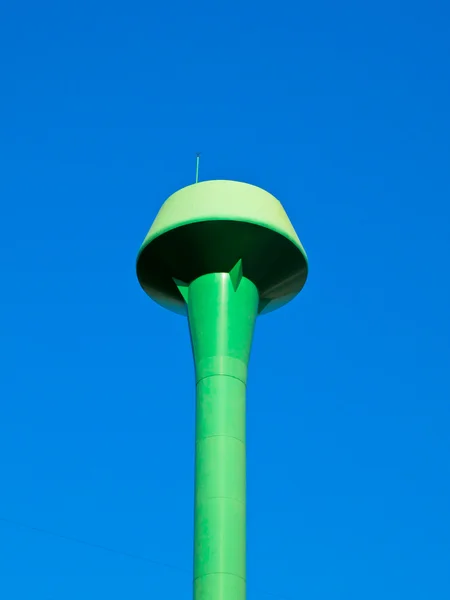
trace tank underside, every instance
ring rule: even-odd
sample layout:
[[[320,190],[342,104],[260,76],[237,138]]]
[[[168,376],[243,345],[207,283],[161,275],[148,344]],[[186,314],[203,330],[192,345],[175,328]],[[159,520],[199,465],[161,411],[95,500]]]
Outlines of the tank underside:
[[[166,308],[181,314],[186,314],[186,304],[178,286],[188,285],[200,276],[210,273],[230,272],[238,262],[242,261],[243,275],[255,284],[260,295],[259,313],[269,312],[288,302],[302,289],[307,277],[307,262],[302,252],[293,242],[283,235],[269,228],[247,222],[228,220],[207,220],[183,225],[162,233],[141,249],[137,263],[137,275],[142,287],[151,298]]]

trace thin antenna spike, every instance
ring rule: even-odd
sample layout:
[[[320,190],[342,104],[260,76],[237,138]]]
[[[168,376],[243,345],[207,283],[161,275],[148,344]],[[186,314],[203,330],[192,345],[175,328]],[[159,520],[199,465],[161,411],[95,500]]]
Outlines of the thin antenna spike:
[[[199,167],[200,157],[200,153],[197,153],[196,158],[196,178],[195,183],[198,183],[199,177]]]

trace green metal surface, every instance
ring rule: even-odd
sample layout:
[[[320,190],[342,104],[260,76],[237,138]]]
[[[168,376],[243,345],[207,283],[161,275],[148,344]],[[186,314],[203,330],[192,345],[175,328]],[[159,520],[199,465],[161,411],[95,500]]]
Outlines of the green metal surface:
[[[194,600],[246,600],[246,471],[245,432],[247,371],[256,315],[273,310],[287,303],[302,289],[307,277],[308,266],[305,252],[282,206],[276,198],[257,187],[232,181],[206,181],[187,187],[174,194],[164,203],[140,249],[137,262],[137,276],[142,287],[152,299],[168,309],[188,316],[196,375],[196,435],[194,559]]]
[[[274,230],[288,238],[304,252],[299,239],[281,203],[272,195],[259,187],[240,182],[224,180],[211,180],[188,186],[176,192],[165,201],[145,239],[143,245],[147,244],[153,239],[166,231],[185,224],[208,220],[235,220],[257,224]]]
[[[190,284],[186,296],[196,375],[196,438],[194,560],[194,600],[246,600],[246,468],[245,431],[247,370],[259,299],[257,287],[243,276],[240,262],[231,273],[218,273],[202,276]]]
[[[214,272],[228,272],[239,259],[243,260],[244,275],[255,283],[260,294],[259,313],[266,313],[279,307],[291,300],[303,288],[307,275],[307,260],[305,252],[280,202],[273,196],[260,188],[243,183],[219,180],[202,182],[185,188],[172,195],[163,205],[141,247],[137,263],[137,274],[143,288],[151,298],[166,308],[182,314],[186,314],[184,301],[173,279],[189,284],[203,274]]]

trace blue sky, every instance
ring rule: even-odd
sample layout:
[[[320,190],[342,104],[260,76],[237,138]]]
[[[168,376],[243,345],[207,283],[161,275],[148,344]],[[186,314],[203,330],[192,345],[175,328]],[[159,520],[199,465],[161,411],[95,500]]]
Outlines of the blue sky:
[[[4,2],[0,10],[1,81],[0,358],[0,596],[9,600],[190,599],[191,593],[193,488],[194,380],[186,320],[154,305],[139,288],[134,271],[136,252],[162,201],[175,190],[194,181],[196,150],[203,152],[200,179],[232,178],[262,186],[281,199],[309,254],[310,276],[303,293],[290,305],[259,320],[251,359],[248,402],[248,600],[446,599],[450,596],[449,299],[450,15],[447,3],[389,2],[159,2]],[[34,531],[14,522],[146,558],[149,562]]]

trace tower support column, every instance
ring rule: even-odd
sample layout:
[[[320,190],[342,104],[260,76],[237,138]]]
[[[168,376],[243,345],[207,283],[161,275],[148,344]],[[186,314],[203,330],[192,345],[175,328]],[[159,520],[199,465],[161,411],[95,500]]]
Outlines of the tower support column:
[[[247,370],[259,300],[257,288],[251,281],[242,276],[242,265],[240,261],[229,273],[215,273],[202,276],[192,282],[184,294],[187,304],[196,375],[196,419],[194,553],[194,600],[246,600],[246,435],[245,428]]]

